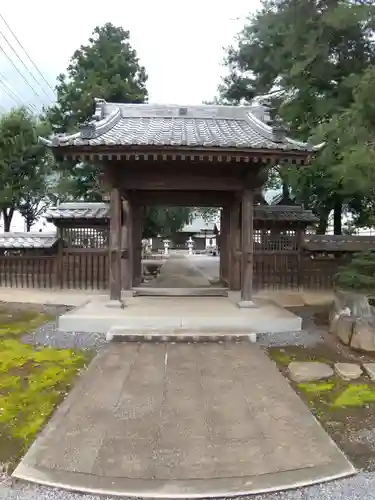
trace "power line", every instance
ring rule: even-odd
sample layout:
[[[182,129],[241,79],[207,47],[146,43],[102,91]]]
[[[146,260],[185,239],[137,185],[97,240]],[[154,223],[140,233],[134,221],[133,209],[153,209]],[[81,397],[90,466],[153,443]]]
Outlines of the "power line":
[[[1,73],[0,74],[0,84],[7,95],[19,106],[24,106],[28,108],[31,113],[35,113],[35,106],[24,103],[20,96],[10,87],[6,80],[5,76]]]
[[[26,65],[12,45],[2,31],[0,29],[0,34],[4,39],[7,44],[21,63],[28,73],[33,79],[35,82],[41,89],[45,95],[50,101],[52,99],[51,98],[44,89],[40,83],[35,77],[30,70]]]
[[[35,69],[53,93],[53,95],[55,95],[55,91],[54,90],[34,62],[25,49],[20,41],[16,35],[12,30],[6,21],[1,13],[0,12],[0,17],[9,31],[17,42],[19,46],[20,46],[24,53]]]
[[[2,46],[0,44],[0,50],[6,57],[11,64],[16,70],[19,74],[23,80],[29,87],[37,97],[44,107],[45,104],[38,93],[29,82],[22,73],[19,69],[14,63]]]

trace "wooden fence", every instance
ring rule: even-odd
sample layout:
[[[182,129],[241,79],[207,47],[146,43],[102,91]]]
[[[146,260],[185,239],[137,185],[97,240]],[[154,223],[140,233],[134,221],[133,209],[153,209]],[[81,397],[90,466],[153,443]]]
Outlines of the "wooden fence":
[[[317,289],[331,289],[334,275],[340,267],[349,261],[352,254],[360,248],[360,237],[327,237],[305,236],[302,244],[298,242],[297,235],[282,235],[282,244],[269,237],[257,240],[254,249],[254,289],[294,289],[298,288]],[[102,290],[108,289],[109,265],[109,258],[107,249],[94,248],[90,249],[75,248],[77,249],[66,249],[61,253],[52,256],[0,255],[0,286],[28,288],[61,288],[65,289]],[[365,248],[375,248],[375,238],[370,242],[368,237],[364,237]]]
[[[57,275],[56,271],[57,261],[55,256],[6,256],[2,255],[0,258],[0,285],[3,286],[22,288],[53,288],[57,286],[56,279]]]
[[[0,255],[0,286],[23,288],[44,288],[87,289],[106,290],[108,286],[109,264],[108,251],[104,250],[83,251],[82,249],[72,249],[61,254],[49,256]]]

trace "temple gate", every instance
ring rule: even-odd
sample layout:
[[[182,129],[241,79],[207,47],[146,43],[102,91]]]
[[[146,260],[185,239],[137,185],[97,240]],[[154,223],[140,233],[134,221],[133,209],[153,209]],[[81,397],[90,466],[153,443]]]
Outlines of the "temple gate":
[[[254,197],[266,180],[268,167],[285,163],[297,166],[304,165],[317,148],[288,138],[282,126],[269,126],[263,108],[254,106],[178,106],[139,104],[115,104],[97,98],[95,114],[91,120],[81,125],[77,134],[55,136],[51,139],[43,139],[58,159],[92,162],[100,165],[105,183],[110,194],[109,267],[110,300],[121,301],[121,290],[130,290],[133,284],[140,280],[141,260],[140,236],[142,227],[143,207],[150,204],[166,205],[222,207],[220,268],[222,277],[228,284],[229,290],[241,290],[240,307],[252,307],[254,251]]]

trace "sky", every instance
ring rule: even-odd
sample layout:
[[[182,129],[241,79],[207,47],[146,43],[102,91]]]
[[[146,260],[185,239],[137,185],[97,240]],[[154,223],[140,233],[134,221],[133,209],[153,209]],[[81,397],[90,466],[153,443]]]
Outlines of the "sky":
[[[260,2],[256,0],[235,0],[219,3],[214,0],[140,0],[136,1],[116,0],[94,1],[80,0],[65,0],[61,3],[44,0],[12,0],[0,3],[0,13],[48,82],[53,89],[58,74],[65,71],[75,50],[87,42],[94,28],[109,22],[130,31],[130,40],[149,76],[147,85],[150,102],[190,105],[213,99],[225,69],[222,65],[226,47],[233,43],[236,35],[242,28],[249,14],[256,10]],[[0,17],[0,46],[19,69],[40,97],[36,95],[0,49],[0,77],[17,95],[22,102],[40,109],[42,100],[45,104],[52,102],[53,94],[28,60]],[[5,36],[47,93],[48,98],[27,72],[7,43]],[[0,111],[17,105],[0,87]],[[22,219],[16,214],[11,230],[23,231],[24,227]],[[41,222],[32,229],[46,228]]]
[[[67,0],[63,2],[12,0],[7,2],[1,2],[0,12],[48,81],[53,85],[57,74],[64,72],[74,51],[82,44],[86,43],[95,26],[111,22],[130,31],[131,42],[138,54],[140,61],[146,68],[149,78],[147,86],[150,94],[150,101],[158,103],[199,104],[214,97],[221,77],[226,71],[221,65],[225,48],[232,43],[236,34],[243,26],[247,16],[259,6],[259,0],[235,0],[219,3],[214,0],[191,0],[187,1],[165,0],[144,0],[132,1],[108,0],[104,2],[81,0]],[[21,96],[35,102],[40,102],[2,53],[0,53],[0,70]],[[22,67],[0,34],[0,44],[13,58],[18,66]],[[0,29],[19,50],[0,18]],[[5,104],[9,99],[2,96],[0,103]],[[37,88],[32,79],[28,77],[31,83]]]

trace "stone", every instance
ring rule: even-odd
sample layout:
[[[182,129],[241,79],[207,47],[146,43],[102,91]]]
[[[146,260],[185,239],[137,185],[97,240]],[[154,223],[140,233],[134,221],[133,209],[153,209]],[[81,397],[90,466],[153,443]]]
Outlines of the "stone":
[[[237,304],[238,307],[241,308],[245,308],[243,309],[250,308],[255,308],[257,307],[256,303],[251,300],[240,300]]]
[[[341,363],[339,362],[334,364],[335,371],[342,379],[347,380],[353,380],[359,378],[362,374],[362,368],[358,365],[354,363]]]
[[[335,311],[338,312],[343,309],[348,308],[350,311],[350,315],[357,318],[370,320],[372,317],[372,309],[369,303],[368,297],[366,295],[350,291],[336,290],[334,303],[329,314],[333,315]]]
[[[353,332],[350,343],[350,347],[353,349],[368,352],[375,352],[375,330],[373,325],[370,321],[362,319],[358,319],[355,323],[353,328]]]
[[[360,294],[352,294],[350,297],[350,303],[347,305],[350,307],[352,315],[358,318],[367,319],[372,319],[372,310],[367,296]]]
[[[323,379],[328,379],[334,375],[334,371],[329,365],[325,363],[312,361],[313,362],[298,362],[294,361],[289,364],[288,368],[289,376],[293,381],[298,383],[302,382],[306,382],[315,381]]]
[[[375,381],[375,363],[363,363],[362,365],[364,370],[366,374],[370,379],[371,381]]]
[[[344,313],[340,315],[337,320],[335,326],[335,330],[331,332],[335,334],[345,345],[349,345],[350,343],[353,332],[353,328],[354,320],[351,316],[350,317],[344,309]]]

